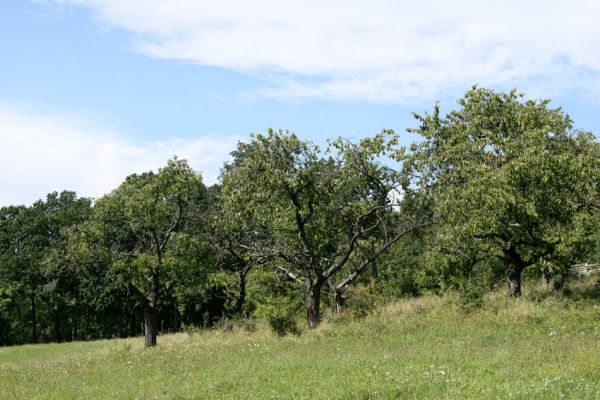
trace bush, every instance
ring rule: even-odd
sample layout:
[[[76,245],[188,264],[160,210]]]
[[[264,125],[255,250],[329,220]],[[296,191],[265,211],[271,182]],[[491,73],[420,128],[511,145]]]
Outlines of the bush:
[[[458,304],[460,308],[467,311],[481,308],[483,305],[485,295],[488,291],[485,285],[480,280],[472,279],[466,279],[458,286]]]
[[[286,279],[282,279],[267,269],[258,269],[253,273],[248,281],[248,291],[249,295],[247,299],[255,307],[254,316],[265,320],[277,336],[283,336],[289,333],[296,334],[300,333],[297,323],[297,317],[300,311],[304,309],[304,304],[302,300],[302,290],[293,283]]]
[[[344,312],[349,314],[356,318],[361,318],[366,316],[374,310],[381,304],[385,302],[384,298],[378,294],[376,289],[372,287],[364,285],[356,285],[356,286],[348,288],[347,293],[347,299],[344,306],[345,311]]]
[[[295,313],[290,307],[284,306],[276,306],[272,304],[261,306],[260,313],[263,316],[270,326],[273,332],[278,336],[284,336],[289,333],[296,335],[300,335],[300,331],[297,326]]]

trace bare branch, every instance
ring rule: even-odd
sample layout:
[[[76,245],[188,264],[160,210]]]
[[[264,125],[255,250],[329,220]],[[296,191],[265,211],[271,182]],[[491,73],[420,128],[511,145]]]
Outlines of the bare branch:
[[[290,271],[280,266],[276,267],[277,272],[278,272],[284,275],[290,280],[294,282],[299,284],[304,285],[304,282],[294,274]]]
[[[341,282],[335,286],[334,291],[337,292],[342,290],[351,283],[367,268],[370,263],[374,260],[381,254],[386,251],[389,247],[395,243],[402,237],[416,229],[431,225],[431,222],[428,221],[423,223],[419,224],[412,225],[405,229],[400,232],[391,239],[386,242],[378,249],[370,254],[370,256],[363,260],[359,266]]]

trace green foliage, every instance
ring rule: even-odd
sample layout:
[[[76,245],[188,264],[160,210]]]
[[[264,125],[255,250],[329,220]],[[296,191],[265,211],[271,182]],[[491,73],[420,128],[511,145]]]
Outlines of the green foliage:
[[[392,131],[385,131],[354,144],[342,139],[333,140],[325,153],[312,143],[301,140],[294,134],[281,131],[269,131],[268,135],[254,135],[249,143],[239,143],[232,163],[225,167],[221,179],[221,191],[222,207],[228,215],[248,225],[261,239],[246,248],[253,257],[276,258],[281,262],[272,265],[284,276],[304,287],[304,292],[311,300],[307,299],[309,324],[314,327],[318,322],[321,290],[327,282],[335,286],[334,291],[342,292],[366,270],[370,262],[413,227],[415,222],[407,213],[399,212],[398,193],[400,178],[397,172],[381,163],[381,158],[397,144],[397,137]],[[349,272],[343,276],[341,270],[347,267]]]
[[[385,300],[371,285],[356,285],[349,289],[346,294],[347,298],[344,304],[345,311],[343,312],[349,314],[355,318],[361,318],[365,317],[382,305]]]
[[[0,339],[0,343],[20,343],[28,341],[46,341],[50,339],[60,341],[75,329],[76,322],[64,316],[77,312],[76,308],[82,305],[79,298],[84,280],[77,274],[76,266],[72,261],[68,252],[69,233],[85,222],[91,214],[91,200],[83,198],[78,198],[74,192],[49,193],[45,200],[39,200],[29,207],[2,207],[0,225],[0,272],[3,277],[0,281],[0,291],[10,295],[10,301],[5,302],[5,311],[13,318],[5,324],[4,337]]]
[[[185,254],[196,253],[195,248],[198,244],[194,237],[185,233],[183,228],[201,214],[205,207],[204,200],[206,190],[199,175],[192,170],[184,160],[173,159],[168,161],[167,165],[156,173],[150,172],[131,175],[115,190],[97,201],[92,229],[98,233],[102,245],[96,248],[99,252],[109,253],[111,272],[134,294],[144,310],[146,333],[147,345],[152,346],[156,342],[158,315],[162,301],[173,296],[172,289],[180,283],[181,277],[185,275],[181,262]]]
[[[289,333],[296,335],[300,334],[297,324],[297,317],[298,313],[297,307],[294,307],[293,301],[286,304],[269,304],[261,305],[257,311],[256,315],[266,320],[274,333],[278,336],[284,336]]]
[[[144,319],[165,332],[193,325],[207,327],[253,315],[263,315],[279,334],[291,330],[301,307],[306,307],[310,328],[318,326],[321,306],[347,310],[351,316],[368,315],[386,298],[414,297],[429,293],[456,292],[458,306],[471,311],[486,306],[481,300],[506,277],[512,294],[519,294],[522,271],[530,282],[544,278],[548,287],[569,297],[573,278],[600,266],[600,145],[593,134],[573,129],[569,116],[546,101],[531,101],[514,91],[503,93],[475,87],[458,100],[458,108],[443,116],[438,105],[431,114],[415,115],[419,126],[411,131],[422,138],[407,148],[399,147],[399,136],[389,129],[354,143],[342,138],[329,141],[326,150],[287,131],[270,131],[237,145],[232,162],[225,165],[218,185],[206,189],[200,175],[176,157],[157,171],[130,175],[120,186],[94,203],[71,192],[53,193],[29,206],[0,207],[0,345],[138,335]]]
[[[518,274],[525,268],[547,257],[555,257],[570,240],[571,225],[580,209],[588,207],[598,195],[597,183],[594,179],[600,166],[592,151],[596,146],[594,135],[572,129],[571,119],[559,109],[551,109],[548,101],[522,100],[523,96],[514,91],[499,94],[488,89],[474,88],[458,101],[460,108],[442,117],[438,105],[431,114],[415,115],[421,126],[410,131],[420,134],[425,140],[412,145],[404,167],[416,178],[414,184],[431,188],[438,224],[432,250],[451,259],[453,273],[464,274],[472,264],[471,259],[474,254],[477,260],[499,258],[503,260],[507,274]],[[467,256],[461,262],[455,261],[463,255]]]
[[[265,268],[256,271],[248,282],[249,299],[246,306],[248,310],[252,310],[252,316],[266,320],[274,333],[279,336],[283,336],[289,333],[294,334],[299,334],[299,329],[297,323],[300,312],[304,307],[301,294],[301,289],[288,280],[284,279],[277,275],[273,274],[272,270]]]
[[[457,292],[458,294],[458,304],[464,311],[471,311],[482,307],[484,303],[485,294],[489,293],[489,287],[486,287],[485,282],[483,282],[479,279],[469,278],[471,279],[465,279],[460,281]]]
[[[578,217],[575,222],[575,227],[576,233],[574,243],[575,251],[572,255],[575,263],[600,264],[600,212],[597,211],[589,213],[587,212],[578,214]]]
[[[382,294],[396,298],[418,296],[426,286],[421,282],[419,277],[425,267],[425,263],[422,255],[425,250],[425,237],[429,234],[428,231],[416,231],[411,234],[403,237],[391,247],[389,251],[381,256],[377,261],[376,268],[377,268],[376,287]]]

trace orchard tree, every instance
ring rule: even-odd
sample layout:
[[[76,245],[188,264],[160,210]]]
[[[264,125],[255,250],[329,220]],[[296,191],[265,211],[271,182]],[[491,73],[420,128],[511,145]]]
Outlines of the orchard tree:
[[[599,159],[593,156],[597,143],[592,134],[572,129],[572,121],[562,110],[551,108],[548,100],[539,101],[527,100],[514,90],[507,94],[475,87],[458,100],[459,108],[443,117],[437,104],[431,114],[415,115],[420,124],[419,128],[408,130],[420,135],[424,141],[413,144],[405,166],[407,173],[411,175],[410,185],[425,188],[433,193],[434,207],[439,222],[433,250],[454,260],[462,258],[466,267],[486,256],[490,265],[492,258],[500,259],[506,276],[509,296],[519,296],[521,292],[521,274],[524,269],[553,255],[568,241],[569,228],[578,212],[597,206]],[[477,256],[478,260],[466,260],[464,248],[470,249],[465,253]]]
[[[269,240],[246,245],[253,256],[277,257],[276,270],[304,288],[310,328],[317,327],[320,317],[321,291],[329,285],[340,300],[346,287],[365,271],[370,262],[417,224],[414,220],[400,221],[394,207],[398,206],[400,179],[395,171],[378,162],[379,157],[396,144],[396,137],[390,130],[354,145],[342,140],[335,141],[326,153],[311,143],[299,139],[294,133],[269,131],[268,135],[254,135],[250,143],[239,143],[232,163],[225,168],[221,178],[223,206],[232,214],[246,219],[257,233],[266,230]],[[360,258],[366,245],[372,249],[368,257]],[[344,268],[346,276],[338,278]]]
[[[98,200],[95,206],[95,234],[100,235],[102,242],[100,248],[108,249],[111,259],[111,272],[116,275],[137,298],[144,312],[145,346],[155,346],[158,330],[158,310],[162,296],[177,284],[177,263],[173,256],[175,238],[182,230],[190,215],[196,212],[195,208],[202,206],[205,189],[200,176],[190,168],[184,160],[173,159],[156,173],[152,172],[131,175],[116,189],[109,194]]]

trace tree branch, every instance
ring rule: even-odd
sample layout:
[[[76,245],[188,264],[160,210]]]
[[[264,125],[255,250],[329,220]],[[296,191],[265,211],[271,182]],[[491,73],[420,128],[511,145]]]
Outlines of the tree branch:
[[[399,240],[400,238],[416,229],[431,225],[430,221],[424,223],[413,225],[405,229],[383,244],[377,251],[373,251],[370,256],[363,260],[359,266],[346,278],[341,282],[335,286],[334,291],[337,292],[342,290],[356,279],[368,266],[368,265],[391,246]]]
[[[294,274],[290,271],[280,266],[277,266],[276,269],[278,272],[284,275],[290,280],[296,283],[300,284],[304,286],[304,282]]]

